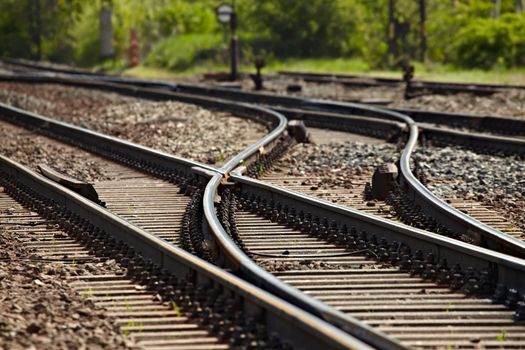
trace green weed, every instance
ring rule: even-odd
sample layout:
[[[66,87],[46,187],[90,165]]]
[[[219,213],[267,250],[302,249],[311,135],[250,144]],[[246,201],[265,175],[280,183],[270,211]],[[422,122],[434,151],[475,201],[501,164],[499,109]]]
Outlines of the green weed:
[[[501,333],[496,336],[496,340],[500,341],[504,341],[506,340],[507,332],[504,330],[502,330]]]
[[[175,312],[177,317],[181,317],[182,315],[180,308],[178,306],[175,301],[171,301],[171,304],[172,308]]]

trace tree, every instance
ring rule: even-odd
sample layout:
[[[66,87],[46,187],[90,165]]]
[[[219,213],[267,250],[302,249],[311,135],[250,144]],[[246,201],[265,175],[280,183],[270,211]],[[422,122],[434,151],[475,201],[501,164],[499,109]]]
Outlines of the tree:
[[[68,29],[80,13],[83,0],[3,0],[0,4],[0,55],[39,59],[62,58],[66,59],[71,58],[72,44]]]
[[[336,54],[346,55],[358,52],[358,46],[361,40],[357,27],[363,8],[359,1],[345,0],[333,0],[329,1],[323,0],[297,1],[281,0],[262,0],[254,2],[251,12],[247,15],[252,31],[262,33],[267,39],[268,45],[279,54],[291,56],[328,56]],[[240,14],[246,22],[246,17]]]

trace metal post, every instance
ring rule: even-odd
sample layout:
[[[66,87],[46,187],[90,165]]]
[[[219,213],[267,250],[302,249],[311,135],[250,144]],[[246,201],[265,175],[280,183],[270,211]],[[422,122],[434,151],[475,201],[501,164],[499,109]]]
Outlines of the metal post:
[[[233,10],[231,15],[230,26],[231,35],[230,50],[230,63],[231,67],[230,74],[230,78],[233,82],[237,79],[238,73],[238,39],[236,34],[237,24],[237,16],[235,8],[235,3],[234,1]]]

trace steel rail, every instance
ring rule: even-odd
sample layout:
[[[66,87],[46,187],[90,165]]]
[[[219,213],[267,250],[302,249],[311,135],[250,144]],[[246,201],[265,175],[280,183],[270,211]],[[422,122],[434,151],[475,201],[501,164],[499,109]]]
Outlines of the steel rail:
[[[307,81],[322,83],[337,83],[361,86],[398,86],[404,82],[399,78],[391,78],[346,74],[304,72],[278,71],[279,75],[303,78]],[[504,89],[525,89],[525,85],[511,84],[466,83],[445,82],[425,80],[418,79],[413,81],[416,88],[428,88],[446,92],[477,92],[475,91],[491,93]],[[8,64],[15,65],[39,71],[46,71],[65,74],[90,76],[97,77],[106,77],[110,76],[103,72],[94,72],[83,69],[75,68],[60,67],[32,61],[8,58],[3,58],[2,61]]]
[[[420,127],[409,117],[396,112],[386,111],[376,107],[368,106],[367,109],[385,117],[403,121],[409,128],[409,138],[401,155],[400,162],[400,182],[408,192],[413,202],[420,205],[423,211],[447,227],[457,232],[462,232],[472,236],[479,235],[484,239],[483,243],[487,248],[505,252],[519,257],[525,257],[525,243],[493,228],[471,217],[446,203],[434,194],[415,177],[410,166],[410,159],[417,145]],[[312,108],[335,110],[339,112],[355,113],[356,109],[365,108],[355,104],[318,101],[312,101]],[[436,129],[442,134],[462,136],[484,143],[495,138],[491,136],[479,135],[474,135],[447,130]],[[512,145],[518,145],[520,149],[525,150],[525,142],[520,140],[513,140]],[[437,134],[436,130],[433,128],[424,132]],[[504,139],[499,137],[500,141]]]
[[[459,126],[464,126],[477,128],[488,130],[493,126],[510,134],[521,135],[525,135],[525,121],[513,118],[509,118],[500,116],[480,115],[417,110],[409,108],[394,108],[382,107],[390,110],[399,112],[408,115],[418,122],[422,122],[441,123],[446,124],[451,122],[455,124],[460,121]],[[34,69],[38,71],[47,71],[80,76],[91,79],[101,79],[114,82],[129,83],[137,85],[162,88],[172,90],[176,88],[177,84],[172,84],[161,81],[149,81],[99,73],[73,68],[60,68],[42,64],[32,61],[13,59],[6,58],[2,60],[6,63]],[[291,76],[323,77],[333,79],[342,79],[347,78],[356,79],[363,79],[385,85],[395,85],[403,81],[397,78],[387,78],[340,74],[329,74],[306,72],[298,72],[280,71],[279,74]],[[434,84],[438,84],[443,86],[458,87],[473,87],[478,86],[482,88],[508,88],[525,89],[525,85],[501,84],[472,84],[418,80],[415,82],[429,85]]]
[[[410,167],[410,156],[416,146],[418,138],[418,130],[422,129],[425,133],[425,127],[420,127],[412,118],[397,112],[386,110],[376,107],[350,103],[286,97],[282,99],[275,95],[241,92],[220,88],[215,88],[181,85],[177,85],[180,91],[211,94],[225,98],[238,98],[247,96],[250,102],[261,103],[275,103],[279,105],[288,105],[292,102],[305,109],[333,112],[338,114],[351,115],[360,115],[388,120],[400,121],[409,127],[409,136],[412,141],[405,148],[401,160],[401,183],[405,185],[415,203],[419,204],[428,215],[435,218],[439,222],[455,231],[484,237],[488,248],[499,249],[507,249],[510,253],[521,257],[525,256],[525,243],[507,235],[484,224],[449,205],[429,191],[413,174]],[[450,139],[457,141],[467,138],[488,147],[487,141],[498,140],[494,143],[499,147],[503,143],[506,149],[510,148],[514,151],[522,152],[525,148],[525,141],[484,135],[465,133],[449,130],[440,130],[439,135],[451,135]],[[428,135],[437,135],[434,128],[428,128]],[[332,116],[328,115],[324,118],[329,121]],[[340,123],[343,119],[337,119]]]
[[[221,179],[226,171],[234,167],[242,160],[250,157],[261,151],[261,147],[266,146],[280,136],[285,131],[286,125],[286,119],[281,115],[261,107],[253,107],[246,104],[240,103],[239,106],[268,114],[277,119],[279,123],[276,128],[262,139],[242,152],[220,169],[205,166],[199,163],[188,161],[181,158],[180,160],[188,163],[192,166],[192,170],[197,173],[216,174],[215,176]],[[90,136],[95,136],[98,145],[101,139],[110,139],[120,144],[120,140],[114,140],[110,137],[77,127],[68,125],[65,123],[55,121],[49,118],[43,117],[7,106],[0,106],[0,111],[5,113],[8,112],[11,117],[11,121],[17,121],[27,125],[29,120],[29,124],[34,127],[44,127],[56,131],[53,127],[62,127],[66,128],[70,127],[75,130],[81,133],[85,132]],[[127,143],[128,144],[141,148],[143,147]]]
[[[474,130],[485,131],[497,130],[499,132],[510,135],[525,135],[525,120],[521,119],[499,116],[469,114],[432,111],[426,111],[408,108],[385,108],[385,109],[400,113],[408,116],[418,123],[430,123],[435,124],[470,128]]]
[[[272,116],[279,122],[274,124],[274,128],[269,133],[252,145],[249,146],[229,160],[218,170],[224,174],[226,174],[238,165],[248,161],[250,159],[258,154],[264,154],[267,146],[268,147],[280,137],[283,135],[287,127],[287,119],[281,114],[270,109],[253,105],[243,104],[247,109],[250,108]]]
[[[281,114],[264,107],[244,103],[166,91],[161,91],[149,88],[139,88],[127,85],[111,84],[90,80],[83,80],[49,77],[37,77],[24,75],[16,77],[6,76],[0,76],[0,80],[21,82],[36,81],[40,83],[50,83],[93,88],[121,93],[127,95],[156,100],[173,100],[200,105],[206,108],[214,108],[229,111],[237,116],[253,120],[264,125],[270,130],[268,134],[228,161],[220,168],[192,161],[166,153],[115,138],[65,123],[14,108],[0,103],[0,111],[4,111],[3,116],[14,122],[21,123],[47,131],[68,136],[72,140],[79,141],[91,146],[108,145],[129,156],[142,159],[156,166],[170,168],[173,163],[185,164],[189,167],[197,167],[212,171],[223,173],[243,159],[247,160],[250,156],[254,156],[259,152],[264,152],[265,148],[283,133],[286,128],[286,118]]]
[[[150,98],[165,99],[171,98],[193,103],[199,102],[209,107],[229,106],[227,101],[209,97],[213,96],[225,99],[246,100],[257,103],[299,106],[301,109],[348,115],[357,115],[390,121],[396,121],[404,123],[409,128],[410,138],[415,138],[410,147],[405,147],[401,165],[401,181],[409,192],[413,201],[421,206],[425,212],[450,229],[472,235],[481,235],[489,248],[500,249],[510,249],[516,256],[524,256],[525,243],[518,240],[488,226],[474,219],[460,211],[450,206],[433,194],[415,178],[411,171],[409,163],[409,157],[417,143],[417,124],[409,117],[399,113],[374,107],[349,103],[279,96],[270,94],[236,91],[228,89],[179,84],[180,85],[165,84],[165,88],[174,89],[178,92],[160,90],[152,88],[145,88],[113,83],[103,83],[96,79],[84,80],[61,77],[46,77],[30,75],[16,77],[12,76],[0,76],[0,80],[4,79],[18,81],[22,80],[52,83],[58,83],[102,89]],[[487,140],[497,140],[493,136],[468,134],[447,130],[440,130],[439,135],[452,135],[451,141],[464,140],[464,136],[471,140],[477,140],[487,145]],[[327,121],[335,119],[340,123],[345,121],[332,115],[327,115],[323,118]],[[511,145],[522,147],[525,141],[512,139]],[[245,111],[248,105],[244,104],[237,104],[237,108]],[[139,81],[142,85],[157,84],[157,82]],[[280,120],[274,119],[272,125],[280,125]],[[507,144],[506,139],[498,138],[498,142]],[[137,80],[121,79],[131,84]],[[246,158],[248,151],[236,159]],[[429,131],[428,135],[437,135],[437,132]],[[193,94],[206,95],[197,97]],[[222,172],[229,170],[223,167]],[[256,147],[250,147],[253,152]]]
[[[205,209],[206,217],[211,221],[210,225],[214,226],[217,225],[218,221],[211,220],[209,219],[215,215],[215,210],[212,203],[211,207],[209,204],[214,202],[212,201],[216,196],[216,189],[221,181],[222,175],[216,174],[206,189],[205,198],[207,198],[208,203],[205,204]],[[345,104],[339,104],[331,107],[337,107],[334,109],[344,108],[342,107],[349,108],[355,110],[363,107],[364,106]],[[417,130],[415,123],[412,122],[412,124],[410,128],[411,132],[411,140],[409,140],[409,143],[417,141],[417,134],[414,130],[415,129]],[[383,111],[379,109],[375,109],[365,108],[367,115],[381,114]],[[516,276],[511,273],[502,273],[500,274],[507,277],[511,280],[515,280]],[[318,107],[319,101],[311,101],[312,107]],[[410,156],[408,155],[406,162],[409,171],[409,160]],[[231,259],[237,256],[236,252],[229,257]],[[361,325],[357,325],[361,332],[363,332]],[[392,341],[389,339],[384,339],[381,341]],[[522,286],[518,286],[519,290],[522,291]],[[454,241],[453,245],[457,245],[457,241]],[[321,104],[326,104],[325,102],[321,102]],[[333,317],[337,319],[337,315]],[[215,186],[215,191],[212,190]],[[309,197],[308,199],[310,202],[311,200]],[[392,346],[397,344],[393,343]],[[414,138],[412,135],[416,135]],[[348,330],[348,324],[346,324]],[[224,170],[227,171],[226,167]],[[333,321],[336,323],[338,321]],[[232,176],[235,178],[235,175]],[[241,158],[245,158],[244,156]],[[355,328],[353,331],[355,332]],[[364,332],[368,334],[368,332]],[[239,181],[239,179],[236,180]]]
[[[251,92],[235,90],[224,88],[185,84],[176,84],[163,81],[147,80],[116,76],[112,76],[100,74],[92,74],[88,75],[72,70],[73,74],[82,79],[104,81],[112,83],[123,84],[167,90],[172,91],[186,92],[229,99],[268,104],[275,110],[284,106],[291,106],[296,108],[306,99],[299,97],[292,97],[262,92]],[[496,129],[504,134],[525,136],[525,120],[501,116],[483,115],[419,110],[410,108],[382,107],[384,109],[402,113],[411,117],[414,121],[470,128],[481,131],[489,131]],[[43,76],[40,74],[22,74],[16,74],[19,78],[24,76],[38,78],[51,77],[48,75]]]
[[[369,86],[398,86],[404,82],[399,78],[391,78],[345,74],[333,74],[306,72],[278,71],[279,75],[303,78],[308,81],[323,83],[352,83],[357,80],[356,84],[361,80]],[[441,90],[445,90],[466,92],[478,90],[482,91],[491,92],[495,90],[508,89],[525,89],[525,85],[511,84],[499,84],[477,83],[465,83],[445,82],[425,80],[413,80],[413,83],[418,84],[422,87],[437,88]]]
[[[285,132],[286,124],[286,118],[276,113],[272,114],[279,119],[279,124],[274,130],[256,144],[249,147],[223,166],[222,168],[216,171],[205,191],[205,196],[209,197],[209,191],[221,182],[225,175],[244,160],[254,156],[261,151],[261,147],[263,147],[274,141]],[[308,307],[308,302],[301,305],[312,311],[318,308],[327,308],[326,315],[331,315],[327,318],[333,318],[332,323],[339,324],[348,332],[355,334],[374,334],[375,339],[381,338],[380,344],[384,347],[393,348],[402,348],[398,343],[381,334],[369,327],[356,320],[351,323],[348,322],[348,318],[343,313],[336,313],[336,315],[332,315],[332,310],[321,303],[315,302],[318,306],[313,309]],[[234,254],[228,257],[229,252],[236,247],[233,245],[228,249],[221,250],[225,254],[228,261],[235,261],[238,255]],[[214,209],[204,204],[205,215],[209,218],[215,218],[216,220]],[[268,291],[279,290],[281,287],[275,287],[270,284],[264,286]],[[300,292],[296,291],[296,296],[298,300],[302,300],[304,296]],[[227,244],[229,242],[219,239],[219,245]],[[275,279],[274,282],[283,285],[281,282]],[[207,169],[209,173],[215,169]],[[344,322],[336,321],[343,318]],[[249,280],[258,280],[253,277]],[[209,211],[213,209],[213,214]],[[286,288],[293,289],[284,285]],[[244,262],[248,264],[249,260]],[[266,110],[262,108],[258,110]]]
[[[390,235],[386,239],[404,242],[410,246],[413,242],[417,242],[416,246],[431,252],[439,259],[444,257],[452,264],[457,263],[479,268],[491,268],[496,266],[498,270],[498,282],[525,293],[525,260],[447,237],[386,219],[322,199],[315,198],[301,193],[242,175],[241,171],[233,171],[230,178],[234,182],[246,187],[250,193],[258,194],[266,198],[271,198],[282,203],[294,203],[296,208],[307,210],[321,216],[328,216],[341,221],[346,220],[353,225],[363,229],[372,235],[385,236],[386,231]]]
[[[365,230],[368,234],[386,238],[390,242],[401,242],[410,247],[432,253],[438,260],[445,259],[452,264],[490,270],[497,276],[497,283],[516,289],[522,295],[525,291],[525,261],[521,259],[468,244],[463,242],[387,220],[320,199],[315,199],[309,196],[240,175],[241,169],[230,172],[230,181],[251,193],[296,209],[332,219],[339,223]],[[375,347],[384,349],[403,348],[401,344],[369,326],[364,325],[356,319],[332,308],[302,293],[261,268],[240,249],[221,225],[216,212],[215,201],[218,197],[218,191],[222,178],[217,174],[209,183],[204,193],[204,207],[205,215],[226,258],[234,269],[238,269],[246,279],[320,317]],[[411,135],[401,161],[401,166],[407,170],[411,147],[417,142],[417,126],[412,122]]]
[[[307,296],[295,288],[286,284],[260,267],[241,250],[231,239],[222,226],[217,216],[214,199],[218,197],[218,189],[222,179],[221,175],[215,175],[210,181],[206,187],[204,195],[204,213],[209,225],[213,232],[228,265],[240,272],[243,278],[268,291],[288,301],[304,310],[321,318],[374,347],[382,349],[405,349],[400,343],[393,339],[354,318],[343,313],[313,298]]]
[[[207,174],[215,174],[216,178],[222,179],[225,171],[230,169],[237,165],[242,159],[247,159],[252,156],[261,151],[261,147],[265,146],[272,142],[284,132],[286,127],[286,119],[277,113],[268,111],[264,108],[260,107],[256,107],[252,109],[266,113],[271,113],[271,115],[279,120],[278,126],[266,136],[255,144],[251,146],[233,159],[220,169],[216,169],[212,167],[208,167],[205,169],[198,167],[199,163],[193,164],[193,162],[186,161],[193,165],[192,170],[198,173],[207,172]],[[12,121],[23,119],[25,124],[27,124],[26,118],[29,118],[33,127],[39,126],[42,127],[50,128],[58,126],[68,127],[67,123],[57,122],[48,118],[38,116],[31,113],[27,113],[28,115],[21,110],[6,106],[0,106],[5,114],[7,110],[16,119]],[[92,136],[91,134],[105,138],[110,138],[104,135],[96,135],[96,133],[77,127],[71,127],[81,132],[85,131]],[[246,108],[252,108],[251,106],[244,104],[238,104]],[[100,143],[98,139],[96,143]]]
[[[195,161],[190,160],[177,156],[110,136],[101,133],[63,122],[1,103],[0,104],[0,119],[45,133],[61,137],[62,141],[79,144],[90,149],[97,149],[102,150],[102,152],[110,150],[112,154],[149,164],[168,170],[184,170],[189,173],[194,167],[208,171],[218,171],[215,167]]]
[[[525,135],[525,120],[503,117],[442,112],[426,111],[402,108],[387,108],[381,107],[383,110],[400,113],[410,117],[413,121],[440,124],[454,126],[469,127],[481,130],[489,130],[494,127],[501,128],[503,132],[511,134],[521,135]],[[295,108],[297,109],[306,108],[313,101],[321,102],[327,105],[331,103],[338,106],[346,102],[341,102],[306,98],[285,96],[262,92],[256,92],[240,91],[226,88],[184,84],[166,84],[165,88],[177,89],[176,91],[192,93],[228,99],[238,100],[267,105],[271,108],[274,106]],[[378,118],[385,118],[378,115]],[[131,80],[129,83],[134,84]]]
[[[40,71],[46,71],[50,72],[77,75],[105,76],[105,73],[98,73],[83,69],[76,68],[60,67],[47,64],[43,64],[38,62],[20,59],[8,58],[1,58],[0,62],[10,65],[18,66],[35,70]]]
[[[276,297],[189,253],[135,226],[100,206],[48,179],[7,158],[0,156],[0,171],[12,178],[22,185],[30,188],[49,200],[54,201],[73,213],[88,221],[95,226],[105,231],[117,240],[130,245],[146,259],[150,260],[165,270],[183,276],[191,272],[196,273],[195,281],[199,284],[210,280],[243,299],[244,312],[249,315],[264,317],[269,332],[276,332],[282,337],[298,348],[311,349],[325,348],[330,349],[369,349],[367,345],[319,319]]]
[[[428,140],[435,140],[435,143],[440,144],[454,144],[461,145],[472,148],[482,150],[486,149],[487,151],[494,150],[505,154],[514,155],[525,157],[525,139],[511,138],[494,135],[472,134],[468,132],[457,130],[447,130],[440,128],[426,125],[422,127],[419,123],[418,125],[421,134]]]
[[[130,84],[121,84],[95,79],[82,77],[52,76],[46,75],[24,74],[10,75],[0,74],[0,81],[11,82],[20,82],[46,84],[59,84],[69,86],[82,87],[114,92],[129,96],[160,101],[172,100],[187,103],[195,104],[205,108],[215,108],[231,112],[241,117],[252,119],[270,128],[279,124],[281,121],[272,114],[268,115],[265,110],[254,108],[246,103],[227,100],[206,96],[184,93],[176,91],[168,91],[152,88],[134,86]]]

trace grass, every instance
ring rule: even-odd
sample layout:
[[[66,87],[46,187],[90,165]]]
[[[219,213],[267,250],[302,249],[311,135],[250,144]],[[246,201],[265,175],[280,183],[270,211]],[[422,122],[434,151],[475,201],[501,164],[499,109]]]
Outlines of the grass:
[[[338,58],[334,59],[324,58],[317,59],[296,59],[272,60],[263,70],[263,74],[272,74],[282,70],[327,73],[356,74],[370,76],[401,78],[402,74],[400,70],[388,70],[372,69],[363,59],[349,58]],[[457,82],[516,84],[525,84],[525,67],[513,69],[497,68],[487,71],[479,69],[465,70],[446,65],[432,63],[424,65],[420,63],[415,63],[415,75],[416,79]],[[160,68],[151,63],[123,71],[125,75],[143,78],[172,79],[221,71],[229,71],[229,66],[222,64],[218,64],[212,59],[199,59],[193,63],[189,62],[184,58],[184,63],[173,69]],[[240,71],[248,73],[255,72],[252,64],[244,64],[240,66]]]
[[[525,68],[515,69],[496,68],[488,71],[477,69],[468,70],[456,68],[452,66],[432,63],[428,64],[415,63],[415,73],[416,79],[459,82],[488,83],[525,84]],[[318,72],[323,73],[360,74],[370,76],[401,78],[402,74],[400,70],[380,70],[370,68],[367,63],[360,59],[307,59],[299,60],[287,60],[272,64],[268,67],[270,71],[286,70],[293,71]]]
[[[506,339],[507,332],[504,330],[502,330],[501,333],[496,336],[496,340],[501,341],[505,341]]]
[[[357,72],[367,72],[371,70],[368,64],[362,60],[358,59],[353,59],[337,58],[333,59],[325,58],[318,58],[316,59],[289,59],[271,62],[267,68],[271,71],[275,72],[280,70],[297,71],[322,72],[344,73]]]
[[[171,301],[171,306],[172,308],[175,312],[177,317],[182,317],[182,313],[179,307],[175,301]]]
[[[192,69],[196,63],[200,64],[208,62],[215,62],[220,61],[220,56],[224,54],[223,41],[223,37],[218,33],[213,34],[190,34],[180,35],[164,39],[154,44],[145,61],[149,66],[156,67],[166,67],[176,71],[180,71]]]

